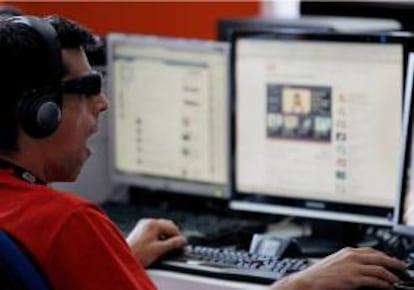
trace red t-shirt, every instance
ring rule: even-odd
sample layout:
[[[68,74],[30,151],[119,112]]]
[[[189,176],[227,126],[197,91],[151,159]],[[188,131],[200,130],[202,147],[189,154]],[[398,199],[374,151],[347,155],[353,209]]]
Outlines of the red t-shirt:
[[[10,234],[23,245],[32,256],[48,278],[54,290],[76,289],[105,290],[156,289],[143,268],[134,258],[130,249],[118,229],[101,210],[88,202],[73,195],[57,191],[42,185],[31,184],[17,178],[5,170],[0,170],[0,227]]]

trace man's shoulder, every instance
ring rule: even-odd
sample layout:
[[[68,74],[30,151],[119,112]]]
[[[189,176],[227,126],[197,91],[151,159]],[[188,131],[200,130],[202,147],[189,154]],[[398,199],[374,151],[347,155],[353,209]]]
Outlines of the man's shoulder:
[[[53,194],[54,199],[55,199],[60,202],[68,204],[79,205],[86,205],[91,203],[82,197],[80,197],[78,193],[77,193],[66,191],[59,190],[48,186],[48,190]]]
[[[31,192],[27,192],[27,199],[36,207],[36,211],[45,215],[46,216],[55,216],[59,219],[65,219],[72,215],[86,210],[91,211],[89,210],[100,212],[99,208],[85,199],[79,196],[75,193],[57,190],[51,187],[45,187],[42,189],[38,189]]]

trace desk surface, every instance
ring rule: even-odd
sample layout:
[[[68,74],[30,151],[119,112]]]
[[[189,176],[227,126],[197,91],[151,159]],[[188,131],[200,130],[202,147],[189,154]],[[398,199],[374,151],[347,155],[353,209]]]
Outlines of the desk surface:
[[[249,283],[232,281],[225,280],[181,273],[169,271],[161,270],[156,270],[150,269],[148,273],[155,283],[159,290],[230,290],[264,290],[269,288],[265,285],[261,285]]]

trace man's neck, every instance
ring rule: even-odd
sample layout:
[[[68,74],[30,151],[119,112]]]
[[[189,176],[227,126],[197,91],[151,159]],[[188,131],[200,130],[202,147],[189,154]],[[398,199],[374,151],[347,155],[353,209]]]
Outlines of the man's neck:
[[[33,158],[26,157],[21,153],[10,153],[12,154],[2,155],[0,153],[0,159],[2,159],[12,164],[14,164],[28,171],[36,177],[41,180],[46,181],[46,177],[43,170],[42,171],[42,166],[39,166],[39,161],[38,163],[35,156],[31,157]]]
[[[8,171],[13,174],[17,178],[29,183],[36,184],[46,185],[46,182],[43,180],[34,175],[33,173],[18,165],[14,162],[0,158],[0,169],[4,169]]]

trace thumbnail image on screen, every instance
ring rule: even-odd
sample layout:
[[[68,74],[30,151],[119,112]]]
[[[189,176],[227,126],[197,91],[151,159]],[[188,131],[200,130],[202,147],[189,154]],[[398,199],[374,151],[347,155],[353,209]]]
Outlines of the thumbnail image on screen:
[[[267,84],[267,136],[270,138],[283,138],[300,140],[330,142],[331,138],[332,125],[331,106],[331,87],[325,87],[303,86],[298,85],[294,86],[290,85],[276,84]]]

